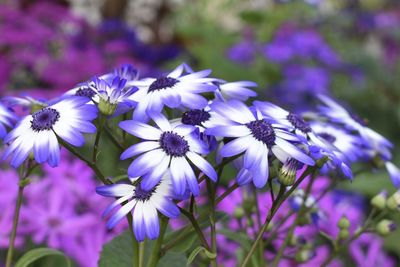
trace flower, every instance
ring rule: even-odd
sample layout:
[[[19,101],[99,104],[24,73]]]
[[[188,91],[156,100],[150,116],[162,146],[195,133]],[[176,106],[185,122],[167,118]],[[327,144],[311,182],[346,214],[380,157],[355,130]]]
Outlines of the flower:
[[[341,124],[350,130],[358,131],[360,135],[369,145],[373,150],[373,152],[382,156],[384,160],[391,160],[391,154],[390,150],[393,146],[391,142],[378,133],[367,127],[364,121],[355,114],[351,114],[344,108],[327,96],[323,95],[318,95],[319,99],[325,104],[319,106],[320,113],[329,119],[330,121]]]
[[[184,70],[191,70],[185,64],[181,64],[177,68],[167,75],[156,78],[147,78],[136,81],[129,81],[127,85],[136,86],[139,88],[138,92],[133,95],[130,99],[138,103],[133,113],[133,119],[139,121],[145,122],[149,120],[148,112],[160,112],[165,105],[171,108],[175,108],[183,106],[192,109],[201,109],[208,105],[208,100],[199,94],[202,93],[215,91],[216,87],[214,85],[210,84],[214,79],[206,77],[212,72],[210,70],[206,70],[185,74],[184,75]]]
[[[4,138],[7,133],[6,127],[11,127],[13,126],[13,122],[16,121],[16,115],[15,115],[5,107],[4,106],[0,104],[0,139]]]
[[[58,165],[60,156],[60,150],[57,138],[59,138],[74,146],[82,146],[84,143],[84,136],[80,133],[92,133],[96,131],[95,127],[90,121],[96,118],[97,114],[97,110],[94,106],[86,105],[87,99],[80,97],[71,97],[37,111],[31,115],[25,116],[9,134],[5,137],[4,142],[9,144],[3,157],[6,160],[12,153],[11,165],[16,168],[27,158],[30,152],[33,152],[36,162],[40,164],[47,161],[49,165],[53,167]]]
[[[111,229],[124,217],[133,210],[133,229],[135,236],[138,241],[144,241],[146,235],[151,240],[158,238],[159,232],[159,224],[157,211],[170,218],[175,218],[179,216],[180,212],[177,206],[171,199],[172,193],[172,188],[168,173],[166,173],[158,184],[150,190],[144,190],[141,185],[123,184],[116,184],[104,186],[100,186],[96,188],[96,192],[102,196],[111,197],[119,197],[104,211],[103,216],[107,216],[115,207],[122,203],[124,203],[122,207],[113,215],[112,215],[107,224],[107,227]]]
[[[119,67],[120,68],[115,68],[113,73],[106,74],[100,77],[102,79],[111,81],[115,78],[113,77],[120,77],[120,79],[125,79],[126,81],[130,81],[135,80],[138,78],[139,74],[138,70],[132,65],[130,64],[124,64]]]
[[[276,124],[268,118],[263,116],[260,112],[253,113],[246,105],[239,101],[235,100],[231,100],[225,103],[223,102],[215,102],[211,104],[212,110],[227,119],[229,124],[224,124],[206,129],[205,133],[211,135],[225,137],[234,139],[221,147],[220,154],[224,157],[229,157],[238,155],[244,152],[243,162],[243,166],[238,176],[238,183],[242,183],[241,175],[247,172],[253,176],[253,182],[257,188],[261,188],[266,184],[269,174],[269,161],[268,156],[271,151],[278,160],[284,163],[289,159],[293,158],[303,163],[312,166],[316,162],[294,145],[300,141],[296,136],[287,131],[283,125]],[[242,181],[248,181],[248,178]]]
[[[161,114],[152,114],[151,117],[159,128],[154,127],[134,120],[122,121],[119,125],[122,129],[131,134],[145,140],[128,148],[121,155],[122,160],[139,155],[130,165],[128,169],[128,175],[131,177],[143,176],[142,187],[145,190],[150,190],[159,182],[164,173],[168,170],[171,174],[172,183],[176,194],[183,195],[187,184],[193,195],[198,195],[199,189],[197,180],[192,168],[189,164],[187,158],[214,182],[217,178],[217,174],[211,165],[202,157],[198,154],[208,154],[208,148],[206,144],[201,141],[195,133],[196,127],[189,125],[179,124],[173,127],[167,119]]]
[[[250,81],[225,82],[221,80],[213,83],[217,86],[217,90],[215,92],[216,98],[220,99],[222,101],[231,99],[235,99],[243,101],[246,101],[249,97],[253,97],[258,96],[256,92],[252,90],[247,88],[248,87],[257,87],[257,83]]]

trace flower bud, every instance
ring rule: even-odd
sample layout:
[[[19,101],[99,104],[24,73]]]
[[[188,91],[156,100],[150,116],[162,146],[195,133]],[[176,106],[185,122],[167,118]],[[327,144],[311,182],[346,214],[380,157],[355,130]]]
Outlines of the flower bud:
[[[294,184],[296,176],[298,163],[297,160],[293,159],[288,159],[283,165],[278,174],[278,179],[281,184],[285,186],[290,186]]]
[[[337,225],[340,229],[345,230],[347,230],[350,226],[350,222],[346,216],[344,214],[338,222]]]
[[[388,208],[389,209],[395,211],[400,211],[400,191],[398,191],[393,194],[393,195],[388,198],[386,204]]]
[[[384,236],[385,236],[392,232],[396,230],[396,225],[393,221],[385,219],[381,221],[376,225],[376,230],[379,235]]]
[[[107,116],[114,114],[115,111],[117,107],[117,104],[115,103],[111,103],[107,101],[102,98],[101,97],[98,106],[99,111],[103,114]]]
[[[381,192],[372,198],[370,202],[372,206],[378,209],[378,210],[382,210],[385,209],[386,205],[387,196],[387,192],[385,191],[381,191]]]
[[[243,217],[245,214],[244,209],[241,207],[237,207],[236,209],[235,207],[234,214],[235,218],[239,219]]]
[[[311,250],[305,249],[301,249],[296,253],[295,258],[296,262],[301,263],[307,262],[310,259],[314,256],[314,254]]]

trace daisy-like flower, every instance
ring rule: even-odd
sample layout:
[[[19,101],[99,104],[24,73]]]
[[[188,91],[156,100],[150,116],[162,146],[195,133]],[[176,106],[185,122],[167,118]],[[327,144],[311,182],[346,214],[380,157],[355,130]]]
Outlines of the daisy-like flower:
[[[106,226],[111,229],[124,217],[130,212],[132,211],[133,215],[133,229],[136,239],[141,242],[147,237],[152,240],[157,238],[159,235],[159,230],[158,211],[169,218],[175,218],[179,216],[180,212],[177,206],[172,200],[173,195],[171,183],[168,172],[166,173],[159,183],[149,190],[144,190],[140,184],[136,186],[129,184],[116,184],[97,187],[96,192],[102,196],[118,198],[104,211],[103,216],[109,215],[111,211],[119,205],[125,203],[115,214],[111,216]]]
[[[138,78],[139,74],[138,70],[132,65],[130,64],[124,64],[119,67],[120,68],[115,68],[113,72],[111,73],[106,74],[100,77],[100,78],[111,81],[117,76],[128,81],[136,80]]]
[[[319,99],[326,105],[320,105],[319,108],[321,114],[327,117],[330,121],[342,124],[348,129],[358,131],[362,138],[368,142],[373,151],[370,151],[374,154],[378,154],[382,156],[384,160],[391,160],[391,154],[390,150],[393,148],[393,144],[383,136],[366,126],[365,122],[356,115],[355,114],[351,114],[343,107],[330,98],[324,95],[318,95]]]
[[[128,176],[133,177],[142,176],[142,188],[145,190],[150,190],[158,183],[165,172],[170,171],[172,183],[176,194],[183,195],[187,186],[195,196],[199,194],[199,187],[198,182],[193,170],[188,161],[188,159],[207,176],[215,182],[217,178],[217,174],[213,168],[200,154],[208,154],[208,147],[203,141],[199,139],[195,132],[196,128],[190,125],[179,124],[173,127],[167,119],[159,113],[150,115],[159,128],[154,127],[134,120],[124,121],[119,124],[122,129],[131,134],[145,140],[128,148],[121,156],[122,160],[139,155],[130,165],[128,169]]]
[[[53,167],[58,165],[60,157],[60,149],[57,137],[75,146],[82,146],[84,143],[84,136],[80,133],[92,133],[96,131],[95,126],[90,122],[97,117],[97,109],[92,105],[86,105],[87,99],[80,97],[70,97],[55,104],[51,105],[21,119],[14,129],[5,137],[4,142],[9,144],[3,157],[5,159],[12,155],[11,164],[14,167],[18,167],[28,156],[32,151],[36,162],[40,164],[46,162]]]
[[[216,89],[215,94],[216,98],[222,101],[233,99],[241,100],[242,101],[246,101],[249,97],[253,97],[258,96],[256,92],[248,88],[249,87],[258,87],[257,83],[250,81],[242,81],[230,82],[226,82],[222,80],[219,80],[213,83],[217,86],[217,91]]]
[[[171,108],[184,107],[191,109],[201,109],[208,105],[207,99],[200,95],[202,93],[215,91],[216,87],[210,83],[216,79],[206,77],[212,72],[209,70],[205,70],[191,73],[187,73],[187,68],[183,63],[170,73],[165,76],[162,76],[156,79],[154,78],[147,78],[135,81],[128,82],[128,85],[137,86],[140,90],[129,98],[138,103],[133,113],[133,119],[138,121],[147,122],[149,119],[148,113],[162,112],[161,111],[165,105]]]
[[[256,187],[261,188],[266,184],[269,176],[269,169],[270,161],[269,157],[270,151],[280,161],[284,163],[293,158],[297,161],[311,166],[315,164],[314,160],[307,155],[294,144],[301,142],[298,137],[287,131],[284,126],[275,123],[267,117],[263,116],[259,111],[254,113],[243,103],[236,100],[231,100],[227,102],[216,102],[211,105],[212,110],[227,119],[231,123],[212,127],[206,129],[205,133],[211,135],[234,139],[221,147],[220,154],[224,157],[230,157],[244,153],[242,170],[239,172],[238,183],[240,181],[239,177],[245,173],[247,177],[252,176],[253,182]],[[243,181],[248,181],[248,179],[243,179]]]
[[[6,127],[7,127],[11,128],[17,119],[16,115],[9,110],[7,108],[0,104],[0,139],[3,139],[7,133],[7,131]]]
[[[355,161],[363,159],[366,155],[363,149],[368,146],[360,136],[354,135],[347,131],[331,124],[315,121],[310,124],[313,131],[320,139],[324,141],[324,146],[327,150],[331,150],[339,159],[347,163],[355,162]]]

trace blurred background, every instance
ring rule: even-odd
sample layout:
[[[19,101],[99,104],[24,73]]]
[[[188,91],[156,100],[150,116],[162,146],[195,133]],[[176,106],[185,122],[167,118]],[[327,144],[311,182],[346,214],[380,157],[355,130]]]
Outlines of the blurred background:
[[[213,76],[229,81],[250,80],[257,82],[259,98],[266,99],[292,110],[300,111],[308,108],[314,96],[319,93],[331,95],[357,114],[373,129],[383,134],[395,144],[394,161],[399,166],[400,155],[400,0],[196,0],[55,0],[49,1],[11,0],[0,3],[0,95],[29,96],[40,98],[51,98],[96,75],[103,74],[124,63],[131,63],[139,69],[142,77],[156,75],[172,68],[181,62],[185,62],[195,69],[213,69]],[[21,228],[32,236],[35,232],[33,243],[39,243],[62,249],[83,266],[97,266],[89,264],[86,255],[91,255],[95,260],[102,243],[115,233],[93,233],[81,242],[88,250],[76,249],[58,229],[55,233],[37,233],[29,220],[30,215],[27,211],[22,218],[29,227]],[[385,172],[377,172],[357,178],[347,187],[370,197],[384,188],[394,190]],[[66,165],[76,166],[77,173],[86,166],[66,162],[65,171],[45,169],[44,175],[61,177],[60,181],[32,186],[26,205],[34,205],[36,210],[40,210],[38,198],[44,198],[39,189],[57,185],[66,177],[73,176]],[[99,199],[84,199],[84,203],[73,203],[89,213],[88,217],[76,223],[92,229],[99,220],[98,216],[104,206],[94,204],[105,200]],[[7,236],[11,216],[0,214],[0,247],[7,247]],[[399,230],[385,239],[385,248],[394,255],[400,255]],[[83,197],[93,193],[93,183],[81,177],[79,183],[88,185],[87,191],[74,189],[75,180],[69,181],[73,192]],[[0,196],[0,206],[6,207],[13,206],[13,200],[7,200]],[[65,211],[66,219],[83,213],[74,209]],[[51,227],[60,224],[55,220],[47,220]],[[100,242],[93,249],[94,235]],[[0,183],[0,192],[6,188],[6,183]],[[4,170],[0,177],[4,180],[8,171]],[[13,179],[14,174],[8,173],[7,180]],[[4,256],[4,250],[0,250],[0,256]]]

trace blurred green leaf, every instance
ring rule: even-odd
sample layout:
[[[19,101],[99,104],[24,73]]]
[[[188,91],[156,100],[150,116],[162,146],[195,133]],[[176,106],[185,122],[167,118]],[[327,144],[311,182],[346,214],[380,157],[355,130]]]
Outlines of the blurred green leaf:
[[[70,267],[71,263],[68,257],[62,252],[54,249],[48,248],[37,248],[29,251],[20,258],[16,264],[15,267],[26,267],[38,260],[45,257],[53,256],[62,257],[65,259],[64,264],[65,262],[65,266]]]

